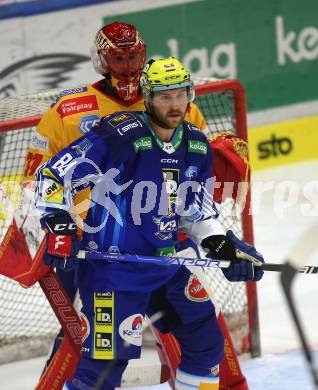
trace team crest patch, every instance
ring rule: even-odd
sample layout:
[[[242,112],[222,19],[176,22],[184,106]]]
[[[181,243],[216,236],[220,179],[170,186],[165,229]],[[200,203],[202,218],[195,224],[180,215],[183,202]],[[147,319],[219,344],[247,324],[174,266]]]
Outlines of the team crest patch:
[[[206,291],[198,279],[196,275],[192,274],[190,277],[188,282],[185,288],[185,294],[188,299],[195,302],[201,302],[208,301],[209,297]]]
[[[187,180],[195,180],[197,178],[198,174],[198,167],[190,165],[187,169],[185,173],[185,176]]]
[[[109,122],[113,127],[116,127],[125,122],[131,120],[136,120],[136,118],[131,114],[126,113],[122,113],[111,119]]]
[[[100,116],[93,114],[95,115],[90,115],[82,117],[79,124],[79,130],[84,134],[89,132],[94,126],[100,122]]]
[[[153,217],[153,221],[157,226],[158,230],[155,234],[159,239],[164,240],[171,239],[173,236],[173,232],[178,230],[177,229],[177,225],[174,214],[170,214],[172,215],[157,217]]]

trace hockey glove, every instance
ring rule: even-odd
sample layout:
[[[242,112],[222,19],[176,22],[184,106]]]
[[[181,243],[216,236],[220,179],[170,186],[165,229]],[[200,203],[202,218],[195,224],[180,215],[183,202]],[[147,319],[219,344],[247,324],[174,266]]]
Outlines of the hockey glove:
[[[77,254],[80,248],[80,241],[77,235],[77,227],[76,225],[68,213],[64,211],[58,211],[58,212],[45,215],[40,220],[42,229],[46,231],[46,248],[43,257],[44,263],[53,267],[60,269],[69,270],[73,268],[75,260],[73,257]]]
[[[226,232],[226,236],[220,235],[210,236],[204,239],[201,243],[202,248],[207,252],[207,257],[223,260],[231,260],[231,265],[227,268],[222,270],[225,277],[230,281],[236,282],[239,281],[259,281],[262,277],[264,272],[261,267],[264,262],[263,256],[257,252],[255,248],[244,241],[235,236],[233,232],[230,230]]]

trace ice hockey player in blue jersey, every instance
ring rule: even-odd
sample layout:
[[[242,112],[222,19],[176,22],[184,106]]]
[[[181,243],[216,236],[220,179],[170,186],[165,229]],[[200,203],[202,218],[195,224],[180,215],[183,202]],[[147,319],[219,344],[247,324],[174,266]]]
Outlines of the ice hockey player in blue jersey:
[[[218,366],[223,356],[223,338],[218,325],[213,304],[206,294],[201,300],[192,295],[189,288],[193,276],[185,266],[165,266],[137,263],[111,263],[104,261],[80,261],[73,258],[79,250],[165,256],[174,255],[178,249],[177,231],[184,231],[208,256],[232,260],[232,265],[223,272],[230,281],[261,280],[263,273],[261,266],[263,258],[255,249],[239,239],[231,231],[225,232],[218,221],[218,214],[213,202],[211,168],[213,156],[205,135],[183,119],[194,94],[190,74],[178,60],[170,58],[149,61],[143,71],[141,83],[146,108],[146,112],[120,112],[103,118],[98,126],[53,157],[38,169],[36,206],[44,212],[41,223],[46,232],[46,251],[44,257],[45,263],[60,268],[76,267],[76,280],[83,305],[82,314],[85,332],[82,341],[82,357],[73,378],[65,384],[65,390],[93,389],[97,382],[101,389],[110,390],[118,386],[129,359],[140,358],[143,316],[159,312],[164,316],[154,324],[161,332],[172,332],[179,342],[181,349],[181,362],[177,372],[176,389],[206,388],[214,390],[219,388]],[[74,194],[86,187],[92,188],[89,202],[87,214],[80,227],[83,233],[79,241],[75,222],[78,211],[72,201]]]

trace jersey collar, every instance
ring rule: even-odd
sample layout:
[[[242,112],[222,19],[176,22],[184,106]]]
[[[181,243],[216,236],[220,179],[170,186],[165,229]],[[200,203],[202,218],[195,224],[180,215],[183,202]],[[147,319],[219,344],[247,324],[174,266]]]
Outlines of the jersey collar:
[[[146,113],[143,113],[143,116],[146,123],[152,135],[160,148],[167,153],[170,154],[174,153],[179,147],[182,141],[183,137],[183,126],[182,122],[179,127],[174,130],[174,133],[170,141],[171,142],[165,142],[160,139],[155,133],[152,128],[151,124],[148,117]]]

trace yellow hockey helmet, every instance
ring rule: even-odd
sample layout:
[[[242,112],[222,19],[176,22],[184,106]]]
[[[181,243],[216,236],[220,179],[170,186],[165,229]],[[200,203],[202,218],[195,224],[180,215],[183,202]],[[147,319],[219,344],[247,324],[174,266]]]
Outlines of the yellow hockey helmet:
[[[167,58],[154,60],[154,59],[149,60],[142,72],[140,80],[140,85],[145,98],[152,96],[154,92],[188,87],[189,93],[189,98],[192,102],[194,98],[193,85],[189,72],[180,61],[173,57],[169,57]]]

